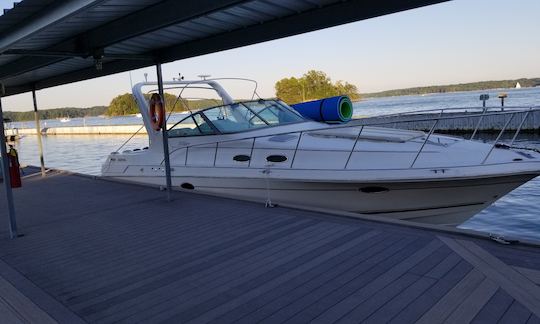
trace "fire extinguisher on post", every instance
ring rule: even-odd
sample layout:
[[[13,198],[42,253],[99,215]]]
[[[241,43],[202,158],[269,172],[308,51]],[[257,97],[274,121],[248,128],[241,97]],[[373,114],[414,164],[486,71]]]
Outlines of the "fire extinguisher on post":
[[[9,145],[10,149],[8,153],[9,163],[9,170],[11,183],[11,187],[14,188],[18,188],[22,186],[22,184],[20,172],[20,166],[18,158],[18,154],[16,150],[14,149],[12,145]]]

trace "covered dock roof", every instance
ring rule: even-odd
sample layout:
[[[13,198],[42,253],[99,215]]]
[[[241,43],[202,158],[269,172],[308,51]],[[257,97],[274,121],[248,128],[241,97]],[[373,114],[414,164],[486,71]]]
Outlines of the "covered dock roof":
[[[283,0],[277,1],[257,0],[74,0],[23,0],[0,16],[0,81],[5,87],[5,96],[31,91],[149,66],[157,62],[163,63],[280,38],[441,2],[441,0],[387,0],[383,1],[341,0]]]

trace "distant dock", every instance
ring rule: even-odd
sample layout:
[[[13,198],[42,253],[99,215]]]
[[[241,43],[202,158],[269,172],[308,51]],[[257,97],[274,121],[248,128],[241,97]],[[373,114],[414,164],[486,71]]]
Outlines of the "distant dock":
[[[501,130],[508,120],[509,115],[489,115],[482,117],[482,121],[479,123],[478,111],[469,113],[471,116],[467,118],[451,118],[440,120],[437,125],[435,131],[439,132],[456,133],[465,133],[472,132],[478,125],[478,131],[483,132],[496,132]],[[142,134],[147,134],[146,128],[141,125],[96,125],[94,126],[70,126],[43,128],[41,132],[44,135],[130,135],[135,133]],[[438,113],[424,113],[426,114],[400,115],[381,117],[373,117],[354,119],[349,123],[361,125],[367,121],[371,123],[381,123],[381,127],[395,127],[405,129],[429,131],[433,124],[433,120],[425,121],[407,121],[414,117],[414,119],[428,119],[440,116]],[[530,112],[520,131],[528,133],[540,132],[540,109]],[[18,129],[6,129],[6,136],[15,136],[36,135],[36,128],[20,128]],[[524,114],[516,114],[509,123],[506,130],[510,131],[518,128],[522,121]],[[445,113],[443,117],[451,117],[464,114],[464,112],[458,113]],[[167,126],[172,128],[172,124]]]
[[[422,120],[436,118],[441,116],[445,118],[438,121],[434,132],[457,133],[468,133],[473,132],[477,126],[479,132],[497,132],[503,129],[505,125],[511,117],[511,115],[488,115],[480,117],[478,111],[472,112],[466,112],[465,107],[463,112],[449,113],[442,115],[438,113],[413,114],[376,117],[372,117],[364,119],[356,119],[350,122],[361,125],[367,121],[370,123],[380,123],[380,127],[394,127],[402,129],[429,131],[434,124],[434,120]],[[529,113],[526,119],[521,126],[521,132],[532,133],[540,132],[540,110],[534,110]],[[526,113],[526,109],[524,113],[516,113],[514,117],[510,120],[506,128],[507,131],[514,131],[518,129]],[[452,118],[452,117],[466,114],[472,116],[463,118]],[[414,119],[418,121],[407,121]],[[489,110],[492,112],[498,110]]]
[[[94,126],[72,126],[43,128],[40,132],[44,135],[112,135],[116,134],[121,135],[131,135],[137,132],[140,134],[147,134],[146,129],[140,125],[98,125]],[[24,135],[36,135],[36,128],[20,128],[18,129],[6,129],[6,134],[7,136],[18,134],[19,136]]]

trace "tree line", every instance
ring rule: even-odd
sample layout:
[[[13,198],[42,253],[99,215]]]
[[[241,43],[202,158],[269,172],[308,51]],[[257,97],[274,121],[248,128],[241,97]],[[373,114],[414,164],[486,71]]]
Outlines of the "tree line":
[[[279,80],[275,83],[276,96],[285,102],[291,104],[330,97],[340,95],[345,95],[349,96],[351,100],[355,101],[361,98],[356,86],[344,81],[338,81],[333,84],[331,80],[323,71],[310,70],[301,77],[300,78],[292,77]]]
[[[365,93],[364,97],[385,97],[392,96],[415,95],[438,93],[442,93],[464,91],[486,90],[493,89],[514,88],[518,82],[523,87],[534,87],[540,85],[540,78],[520,78],[522,79],[511,80],[489,81],[485,81],[447,85],[441,85],[400,89],[390,90],[373,93]]]
[[[80,108],[68,107],[42,110],[38,110],[38,115],[41,120],[52,119],[58,119],[67,117],[72,118],[84,117],[89,116],[97,116],[105,114],[108,108],[107,106],[95,106],[88,108]],[[4,118],[8,119],[12,121],[25,121],[34,120],[34,111],[15,112],[11,111],[7,111],[3,113]]]
[[[179,99],[176,95],[168,93],[164,93],[165,101],[165,105],[168,112],[170,111],[179,112],[191,110],[197,110],[221,104],[221,100],[213,99],[188,100],[184,99]],[[139,108],[133,95],[129,93],[126,93],[113,98],[106,112],[106,115],[111,116],[121,116],[139,113]],[[145,99],[149,100],[152,94],[145,94]]]
[[[70,107],[50,109],[38,110],[38,115],[41,120],[67,118],[77,118],[99,116],[103,115],[110,116],[117,116],[132,115],[140,112],[138,107],[132,94],[126,93],[113,98],[109,106],[96,106],[88,108],[78,108]],[[174,94],[165,93],[165,102],[168,113],[174,104],[174,112],[180,112],[190,110],[197,110],[221,104],[221,100],[213,99],[189,100],[182,99],[178,100]],[[34,111],[29,111],[19,112],[7,111],[4,114],[4,118],[13,121],[27,121],[34,120]],[[147,101],[151,94],[145,95]]]

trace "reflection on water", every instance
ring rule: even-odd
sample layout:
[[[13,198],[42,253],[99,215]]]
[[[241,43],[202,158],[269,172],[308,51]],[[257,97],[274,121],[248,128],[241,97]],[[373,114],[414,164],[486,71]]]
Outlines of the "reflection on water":
[[[486,232],[506,235],[510,237],[540,240],[540,176],[521,186],[508,194],[496,202],[491,206],[467,221],[459,227],[463,228],[473,229]],[[540,149],[540,134],[525,134],[513,144],[517,147],[523,147],[536,149]],[[479,137],[489,142],[494,140],[497,134],[483,134]],[[513,134],[505,134],[501,142],[509,144]]]
[[[116,135],[60,135],[56,136],[42,136],[45,162],[47,167],[94,175],[99,175],[101,172],[101,165],[108,154],[118,149],[129,137],[129,135],[122,136]],[[37,141],[37,136],[26,136],[16,143],[16,147],[19,151],[21,164],[36,165],[40,165]],[[148,146],[148,139],[146,135],[137,135],[124,146],[122,150],[141,148]]]
[[[492,233],[502,234],[516,238],[526,238],[540,241],[540,176],[513,191],[499,200],[494,204],[469,220],[459,227],[466,228]]]

